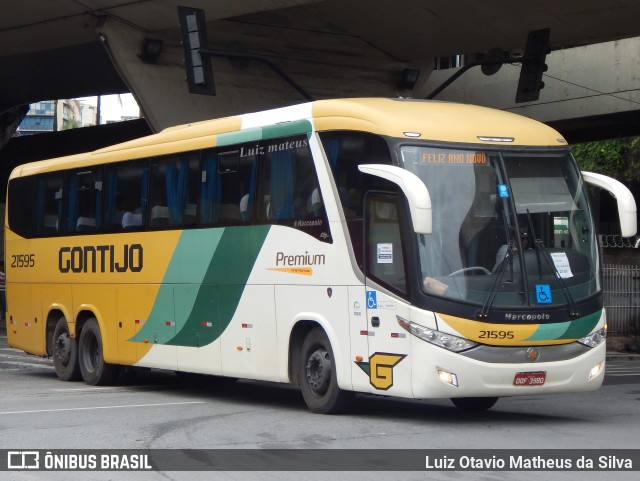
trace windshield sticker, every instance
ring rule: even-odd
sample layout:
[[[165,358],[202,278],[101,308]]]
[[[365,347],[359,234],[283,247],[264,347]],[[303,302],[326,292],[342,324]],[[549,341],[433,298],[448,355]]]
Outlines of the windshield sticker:
[[[551,254],[553,262],[559,274],[560,278],[564,279],[573,277],[573,274],[571,270],[569,261],[567,256],[565,252],[555,252]]]
[[[504,184],[498,184],[498,189],[499,197],[502,198],[508,198],[509,196],[509,194],[508,185]]]
[[[393,243],[377,243],[377,264],[393,264]]]
[[[543,285],[540,284],[535,286],[536,292],[536,299],[539,304],[548,304],[552,303],[552,299],[550,285],[547,284]]]

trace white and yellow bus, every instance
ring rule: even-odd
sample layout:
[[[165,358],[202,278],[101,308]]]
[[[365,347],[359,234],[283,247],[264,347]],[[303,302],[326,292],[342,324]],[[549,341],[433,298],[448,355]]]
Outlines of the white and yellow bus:
[[[391,99],[347,99],[322,101],[166,129],[158,134],[88,153],[27,164],[16,168],[9,179],[6,216],[7,326],[9,345],[35,355],[52,357],[59,379],[98,385],[112,383],[123,365],[296,384],[313,412],[328,413],[343,409],[353,391],[409,398],[450,398],[461,408],[488,409],[499,397],[592,390],[602,385],[605,357],[605,328],[599,251],[584,181],[609,189],[617,196],[623,236],[635,234],[635,203],[626,187],[604,176],[579,172],[565,139],[541,123],[509,113],[453,103]]]

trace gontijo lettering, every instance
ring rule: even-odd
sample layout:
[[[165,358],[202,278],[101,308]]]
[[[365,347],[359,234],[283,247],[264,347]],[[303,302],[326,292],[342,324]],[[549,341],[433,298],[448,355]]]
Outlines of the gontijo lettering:
[[[121,249],[113,245],[82,246],[66,247],[59,248],[59,271],[62,273],[97,273],[116,272],[121,273],[129,271],[132,272],[141,272],[143,268],[143,248],[141,244],[124,244]]]

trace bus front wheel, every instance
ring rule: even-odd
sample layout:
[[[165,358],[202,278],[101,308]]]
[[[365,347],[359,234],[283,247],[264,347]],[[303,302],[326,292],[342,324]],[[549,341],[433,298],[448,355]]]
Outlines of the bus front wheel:
[[[335,359],[331,345],[324,331],[320,328],[314,328],[307,335],[302,345],[301,358],[299,376],[303,398],[309,409],[313,412],[323,414],[331,414],[340,412],[347,408],[351,394],[340,389],[337,382]]]
[[[467,398],[452,398],[451,400],[454,405],[458,408],[464,411],[484,411],[489,409],[495,405],[498,400],[498,397],[469,397]]]
[[[81,374],[78,361],[77,344],[77,339],[71,337],[65,317],[63,316],[58,320],[54,329],[52,346],[53,350],[52,354],[55,371],[59,379],[65,381],[75,381],[81,379]]]
[[[107,385],[113,383],[118,373],[118,366],[106,363],[103,356],[103,345],[99,326],[95,318],[90,318],[85,323],[82,329],[79,339],[79,360],[81,375],[87,385]]]

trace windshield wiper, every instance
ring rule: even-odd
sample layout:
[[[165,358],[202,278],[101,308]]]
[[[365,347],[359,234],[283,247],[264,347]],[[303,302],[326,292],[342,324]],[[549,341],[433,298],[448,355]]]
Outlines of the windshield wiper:
[[[515,245],[515,241],[510,239],[507,243],[506,252],[497,269],[495,278],[486,300],[478,315],[479,319],[484,319],[488,317],[488,314],[497,294],[498,288],[501,284],[507,266],[510,266],[511,279],[513,282],[513,254],[516,250]]]
[[[529,226],[534,242],[538,263],[538,270],[540,279],[543,279],[542,264],[541,259],[544,259],[557,279],[558,283],[569,306],[569,315],[574,318],[579,316],[574,300],[569,289],[560,274],[555,263],[546,247],[544,245],[541,239],[538,239],[535,232],[529,209],[527,209],[527,215]]]

